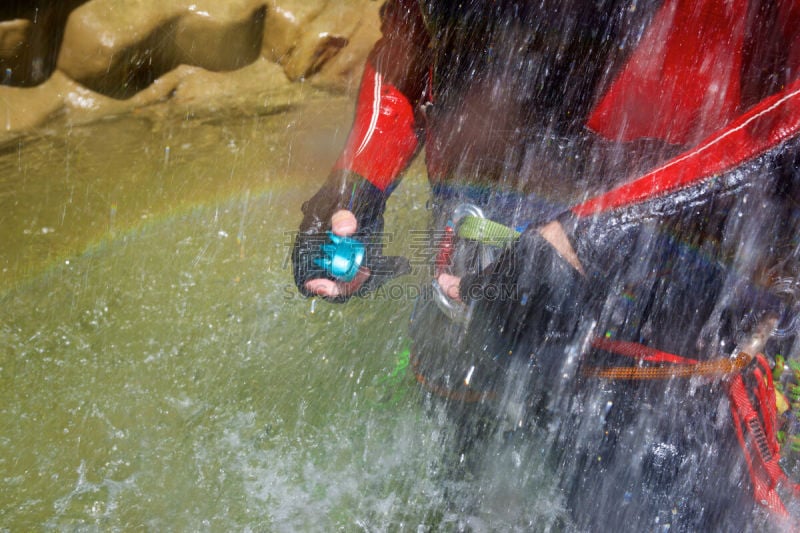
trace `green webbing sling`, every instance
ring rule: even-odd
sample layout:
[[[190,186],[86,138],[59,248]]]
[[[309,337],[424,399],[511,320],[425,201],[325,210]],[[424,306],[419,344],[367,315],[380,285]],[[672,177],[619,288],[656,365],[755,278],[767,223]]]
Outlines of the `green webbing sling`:
[[[519,238],[520,232],[497,222],[471,215],[468,215],[459,221],[458,234],[459,237],[476,241],[485,244],[501,247],[505,246],[513,242]]]

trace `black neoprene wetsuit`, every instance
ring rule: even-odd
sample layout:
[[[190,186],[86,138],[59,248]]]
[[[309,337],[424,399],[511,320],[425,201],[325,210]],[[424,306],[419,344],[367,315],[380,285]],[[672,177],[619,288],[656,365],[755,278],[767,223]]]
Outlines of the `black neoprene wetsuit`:
[[[297,284],[326,275],[301,260],[309,250],[303,238],[325,232],[335,209],[351,209],[359,220],[360,236],[371,245],[373,266],[379,266],[383,208],[410,160],[423,145],[438,221],[445,222],[453,205],[463,201],[476,202],[510,226],[527,226],[520,240],[491,265],[481,265],[462,279],[461,298],[473,307],[467,331],[434,314],[419,314],[413,327],[417,377],[432,390],[484,398],[524,379],[530,418],[555,424],[556,460],[577,526],[584,529],[647,530],[668,522],[678,529],[738,529],[751,518],[753,479],[736,440],[724,379],[602,380],[583,370],[629,365],[660,367],[679,357],[704,362],[734,354],[736,344],[756,330],[764,319],[785,313],[785,303],[770,290],[771,279],[798,278],[798,234],[800,106],[800,8],[797,1],[715,0],[525,2],[510,0],[459,2],[389,0],[382,8],[383,36],[368,57],[351,135],[327,183],[306,205],[294,257]],[[557,219],[584,270],[580,273],[538,235],[537,226]],[[510,191],[520,196],[516,204],[497,201]],[[508,298],[486,298],[489,289]],[[608,405],[599,415],[591,406]]]

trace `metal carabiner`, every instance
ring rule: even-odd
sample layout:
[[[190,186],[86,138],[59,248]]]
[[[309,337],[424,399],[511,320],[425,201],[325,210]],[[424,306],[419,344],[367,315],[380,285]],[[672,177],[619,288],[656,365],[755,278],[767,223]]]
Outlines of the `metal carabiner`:
[[[436,259],[436,274],[441,273],[441,269],[449,260],[452,253],[453,239],[456,234],[459,222],[466,217],[470,216],[485,219],[485,214],[479,207],[472,204],[464,203],[458,205],[453,211],[452,216],[448,223],[446,233],[439,245],[440,249]],[[432,282],[433,292],[433,299],[441,311],[449,318],[455,322],[466,324],[469,320],[469,307],[462,302],[449,298],[435,277]],[[486,261],[489,257],[487,252],[482,252],[482,260]]]

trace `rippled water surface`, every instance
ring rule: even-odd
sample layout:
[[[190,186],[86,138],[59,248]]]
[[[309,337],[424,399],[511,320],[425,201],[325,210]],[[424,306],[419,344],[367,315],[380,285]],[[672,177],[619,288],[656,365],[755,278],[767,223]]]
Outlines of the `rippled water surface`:
[[[349,124],[347,103],[319,103],[277,116],[237,118],[215,122],[153,122],[133,117],[50,133],[4,145],[0,158],[2,304],[0,317],[0,530],[92,530],[413,531],[487,525],[527,528],[554,520],[559,505],[536,495],[541,483],[532,453],[504,447],[483,480],[448,477],[442,448],[449,426],[429,410],[404,368],[405,331],[412,303],[406,296],[416,280],[397,281],[395,293],[338,307],[297,297],[287,263],[287,245],[299,221],[301,204],[323,179]],[[409,246],[405,237],[427,226],[425,177],[413,171],[389,206],[386,225],[397,233],[389,251]]]

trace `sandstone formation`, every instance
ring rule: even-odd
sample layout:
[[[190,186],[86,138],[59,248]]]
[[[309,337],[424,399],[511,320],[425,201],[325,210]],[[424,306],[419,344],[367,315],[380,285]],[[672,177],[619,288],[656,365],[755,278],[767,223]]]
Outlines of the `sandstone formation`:
[[[223,109],[246,113],[273,113],[300,100],[309,86],[330,91],[354,90],[366,54],[379,35],[379,0],[138,0],[83,0],[53,3],[41,0],[21,6],[11,5],[0,9],[0,118],[0,139],[13,137],[62,120],[77,124],[105,116],[145,109],[167,114],[210,115]]]

